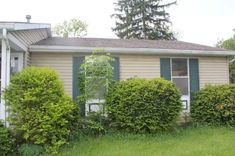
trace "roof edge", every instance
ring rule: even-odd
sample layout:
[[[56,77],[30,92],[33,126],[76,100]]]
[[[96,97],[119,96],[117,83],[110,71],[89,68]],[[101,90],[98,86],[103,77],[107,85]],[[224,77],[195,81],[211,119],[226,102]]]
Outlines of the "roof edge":
[[[235,51],[213,51],[193,50],[188,50],[168,49],[164,49],[144,48],[124,48],[104,47],[88,47],[68,46],[46,46],[32,45],[30,46],[29,47],[29,51],[32,52],[39,52],[44,53],[48,52],[63,53],[79,53],[77,52],[84,53],[90,53],[94,50],[99,49],[103,49],[108,52],[118,54],[139,54],[158,55],[186,55],[199,56],[197,55],[204,56],[233,56],[235,55]]]
[[[19,23],[15,22],[17,23],[11,22],[0,22],[0,29],[6,28],[7,29],[10,31],[17,30],[25,30],[36,29],[51,28],[51,24],[41,23]]]

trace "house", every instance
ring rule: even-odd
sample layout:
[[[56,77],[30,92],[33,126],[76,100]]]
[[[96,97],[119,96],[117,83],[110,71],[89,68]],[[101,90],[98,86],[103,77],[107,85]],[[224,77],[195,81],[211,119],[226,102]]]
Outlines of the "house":
[[[83,59],[94,50],[102,48],[107,52],[111,53],[115,58],[114,74],[116,79],[124,80],[133,77],[147,78],[148,79],[162,77],[175,83],[180,90],[182,95],[181,99],[184,106],[185,111],[189,111],[190,105],[190,94],[202,88],[207,84],[222,84],[229,83],[229,62],[228,57],[235,55],[235,51],[228,51],[223,49],[196,44],[178,41],[138,40],[105,39],[99,38],[66,38],[52,37],[50,24],[36,23],[4,22],[0,22],[1,59],[1,94],[9,83],[11,73],[17,72],[28,66],[46,66],[55,69],[59,74],[60,78],[64,84],[65,90],[69,95],[75,99],[79,93],[78,88],[78,71]],[[5,110],[4,100],[1,98],[0,113],[0,118],[4,119],[6,115]]]

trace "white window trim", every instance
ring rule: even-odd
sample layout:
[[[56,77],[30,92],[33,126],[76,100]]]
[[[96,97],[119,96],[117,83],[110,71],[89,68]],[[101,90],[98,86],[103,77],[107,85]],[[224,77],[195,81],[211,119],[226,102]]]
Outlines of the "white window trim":
[[[190,102],[191,97],[190,92],[190,75],[189,71],[190,73],[189,68],[189,57],[170,57],[170,61],[171,75],[171,80],[173,83],[173,78],[188,78],[188,95],[181,95],[181,97],[184,96],[188,96],[188,98],[187,103],[188,101],[187,109],[184,109],[183,112],[190,112],[190,106],[191,100]],[[173,76],[172,73],[172,59],[186,59],[187,61],[187,76]]]

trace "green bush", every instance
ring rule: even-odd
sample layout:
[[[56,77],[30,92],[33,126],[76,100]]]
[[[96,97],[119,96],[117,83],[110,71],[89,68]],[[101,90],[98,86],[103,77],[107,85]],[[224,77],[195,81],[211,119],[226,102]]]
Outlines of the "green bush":
[[[26,143],[31,143],[37,145],[42,145],[48,153],[56,153],[61,145],[65,144],[76,119],[77,121],[78,107],[72,102],[71,98],[65,95],[63,86],[62,82],[58,79],[58,75],[55,71],[48,68],[41,68],[31,67],[25,69],[21,72],[12,77],[11,82],[9,86],[6,90],[4,94],[5,99],[10,111],[9,118],[10,123],[12,128],[17,135],[24,139]]]
[[[208,86],[201,90],[193,96],[193,99],[191,105],[191,116],[193,120],[193,122],[198,124],[219,125],[227,125],[234,126],[235,124],[235,85],[227,84],[229,85]]]
[[[13,154],[13,153],[16,149],[15,140],[12,134],[9,129],[4,126],[0,120],[0,156],[4,156]]]
[[[28,144],[23,144],[19,147],[18,151],[19,155],[22,156],[38,156],[42,154],[43,152],[43,147],[38,145]]]
[[[116,83],[112,89],[108,93],[106,100],[107,109],[108,117],[112,124],[110,125],[118,130],[123,130],[131,132],[144,133],[153,133],[159,131],[169,130],[175,122],[179,114],[182,109],[182,104],[180,100],[180,94],[178,89],[176,89],[175,85],[169,81],[162,79],[158,79],[148,80],[144,79],[134,78],[135,79],[130,79]]]
[[[99,112],[89,112],[87,116],[80,119],[78,124],[77,125],[76,130],[74,130],[72,134],[70,136],[70,140],[72,141],[81,139],[83,137],[95,137],[100,136],[104,134],[105,134],[108,124],[107,117],[104,116],[103,113]]]

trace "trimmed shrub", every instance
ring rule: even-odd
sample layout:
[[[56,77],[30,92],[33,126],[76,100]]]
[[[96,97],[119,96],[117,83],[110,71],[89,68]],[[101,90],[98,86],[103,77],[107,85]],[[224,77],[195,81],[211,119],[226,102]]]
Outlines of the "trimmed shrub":
[[[65,95],[63,86],[62,82],[58,79],[58,75],[54,70],[47,68],[41,68],[31,67],[25,69],[21,72],[12,77],[11,83],[4,93],[4,96],[10,112],[9,116],[9,120],[12,128],[17,135],[24,139],[25,143],[31,143],[37,145],[42,145],[48,153],[56,153],[61,145],[65,144],[73,125],[72,125],[75,120],[77,120],[77,114],[79,113],[77,105],[72,102],[71,98]]]
[[[0,155],[3,156],[12,155],[16,149],[15,140],[12,134],[8,128],[3,125],[1,121],[0,122]]]
[[[162,79],[156,79],[150,80],[135,78],[124,81],[117,82],[111,90],[108,93],[106,100],[107,104],[107,109],[108,117],[111,121],[112,124],[110,126],[115,128],[118,130],[122,130],[131,132],[144,133],[153,133],[159,131],[169,130],[175,122],[180,113],[182,109],[182,104],[180,100],[180,95],[179,91],[174,84],[169,81]]]
[[[198,124],[219,125],[227,125],[234,126],[235,124],[235,85],[229,84],[225,85],[211,86],[207,86],[194,95],[193,98],[191,105],[191,116],[194,122]]]

